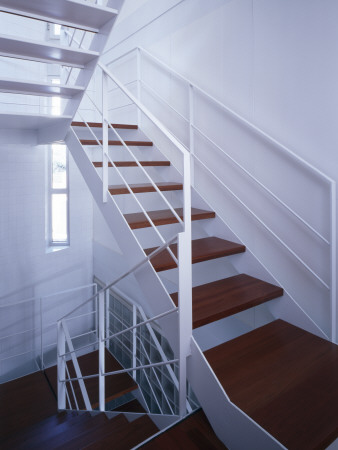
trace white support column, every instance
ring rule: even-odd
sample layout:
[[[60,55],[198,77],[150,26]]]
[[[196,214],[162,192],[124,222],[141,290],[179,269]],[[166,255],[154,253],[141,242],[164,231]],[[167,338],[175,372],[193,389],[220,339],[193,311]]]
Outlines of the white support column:
[[[106,203],[108,194],[108,131],[109,133],[108,124],[108,76],[102,70],[102,143],[102,172],[103,194],[103,202]]]
[[[66,389],[65,382],[61,382],[60,380],[65,380],[66,374],[66,365],[65,356],[58,356],[60,355],[64,355],[66,347],[66,340],[64,331],[62,326],[62,322],[58,322],[57,325],[57,383],[58,399],[57,397],[58,405],[58,410],[62,410],[66,409]]]
[[[99,294],[99,407],[100,411],[105,411],[105,377],[102,375],[105,371],[105,340],[104,342],[105,336],[105,292],[100,291]]]
[[[331,189],[330,195],[331,197],[331,224],[330,228],[331,260],[331,280],[330,284],[331,292],[330,291],[331,299],[331,341],[336,344],[337,340],[337,283],[336,279],[337,273],[337,220],[336,216],[337,212],[336,203],[337,199],[336,192],[336,182],[331,182],[330,190]]]
[[[106,290],[105,293],[105,323],[106,331],[106,335],[107,337],[110,329],[110,322],[109,303],[109,290]],[[107,339],[106,344],[106,348],[109,349],[109,342]]]
[[[42,309],[42,298],[39,299],[40,305],[40,345],[41,349],[40,356],[41,370],[43,370],[44,366],[44,360],[43,341],[43,328]]]
[[[137,62],[137,98],[140,103],[141,101],[141,57],[142,57],[141,53],[141,49],[138,47],[136,51],[137,51],[137,56],[136,54]],[[140,110],[137,106],[137,122],[139,127],[141,127],[141,121],[142,115]]]
[[[187,359],[191,351],[190,347],[192,332],[192,270],[191,263],[192,259],[191,250],[191,185],[190,162],[190,157],[189,153],[184,153],[184,184],[183,188],[184,206],[184,223],[185,227],[184,232],[178,235],[179,287],[179,301],[178,305],[179,309],[179,416],[183,418],[186,414],[186,400],[187,394],[186,389],[187,371],[186,373]]]
[[[191,84],[189,84],[189,143],[190,151],[191,159],[190,157],[191,163],[191,184],[193,187],[195,183],[194,168],[194,150],[195,152],[194,143],[194,86]]]
[[[137,360],[136,358],[137,338],[137,334],[136,336],[137,330],[135,327],[132,332],[132,367],[136,367]],[[136,326],[137,322],[137,310],[135,305],[133,303],[133,326]],[[133,371],[133,377],[135,381],[136,379],[136,370]]]

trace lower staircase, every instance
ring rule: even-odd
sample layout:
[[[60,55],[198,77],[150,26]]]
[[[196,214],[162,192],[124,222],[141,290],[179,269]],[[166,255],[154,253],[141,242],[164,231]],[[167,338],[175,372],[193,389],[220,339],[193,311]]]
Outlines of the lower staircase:
[[[56,376],[56,368],[52,367],[44,372],[37,372],[1,385],[0,390],[1,405],[0,410],[1,425],[0,432],[0,449],[82,449],[115,448],[121,450],[131,448],[158,432],[158,428],[146,414],[131,422],[121,413],[110,419],[105,414],[95,411],[91,413],[70,411],[57,412],[55,388]],[[116,382],[113,390],[107,386],[107,402],[137,387],[130,376],[126,374]],[[96,361],[97,353],[93,352],[79,358],[82,368],[93,366]],[[136,400],[123,406],[126,410],[137,412],[145,412],[140,404]],[[95,407],[97,386],[92,381],[87,388],[93,407]],[[116,368],[119,364],[112,358],[108,358],[110,366]],[[76,385],[74,391],[78,393]]]

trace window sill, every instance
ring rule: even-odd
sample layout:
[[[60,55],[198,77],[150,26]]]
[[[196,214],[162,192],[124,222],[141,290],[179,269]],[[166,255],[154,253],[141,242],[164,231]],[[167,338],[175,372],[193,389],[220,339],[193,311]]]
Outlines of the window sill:
[[[51,246],[47,246],[46,251],[46,253],[52,253],[67,249],[71,246],[68,245],[55,245]]]

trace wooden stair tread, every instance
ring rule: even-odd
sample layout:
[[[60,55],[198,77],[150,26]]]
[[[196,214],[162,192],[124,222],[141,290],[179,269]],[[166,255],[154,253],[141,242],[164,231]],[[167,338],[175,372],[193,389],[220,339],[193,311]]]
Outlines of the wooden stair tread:
[[[137,399],[130,401],[115,408],[113,411],[124,412],[144,413],[146,413],[146,411],[141,404]]]
[[[224,279],[194,287],[192,290],[193,304],[193,329],[223,318],[224,318],[283,295],[283,289],[279,287],[255,278],[245,274],[240,274]],[[174,292],[171,296],[175,304],[178,305],[178,294]]]
[[[138,387],[134,380],[126,373],[106,377],[106,400],[107,402],[119,397],[138,388]],[[98,351],[94,351],[78,358],[78,362],[83,376],[92,375],[98,373]],[[98,407],[99,396],[98,383],[98,377],[84,380],[92,408]],[[105,368],[107,372],[124,369],[106,348],[106,363]],[[57,391],[57,378],[56,366],[46,369],[45,372],[55,393]],[[73,385],[77,400],[81,409],[85,409],[80,387],[78,382],[73,382]],[[71,377],[76,377],[75,371],[72,363],[70,360],[67,364]],[[72,396],[70,392],[70,397],[72,402]]]
[[[143,193],[156,192],[156,190],[151,183],[140,183],[138,184],[130,184],[129,186],[131,190],[135,193]],[[184,186],[180,183],[172,182],[157,182],[156,185],[160,191],[165,191],[182,190]],[[130,193],[126,186],[124,184],[120,185],[111,185],[107,187],[111,195],[131,194]]]
[[[233,402],[289,449],[324,449],[338,437],[338,422],[337,418],[338,406],[338,346],[281,320],[276,321],[209,350],[204,353],[220,382]]]
[[[112,432],[105,437],[99,439],[94,443],[85,447],[88,450],[104,450],[112,448],[115,450],[128,450],[140,443],[159,431],[157,427],[147,415],[145,415],[128,424],[128,426],[120,427],[116,432]]]
[[[145,141],[137,140],[134,141],[130,140],[125,140],[124,143],[128,146],[153,146],[153,142],[149,141]],[[94,139],[95,140],[89,139],[80,139],[81,144],[87,146],[97,146],[98,142]],[[108,143],[109,146],[121,146],[123,145],[122,141],[118,140],[109,140]],[[98,141],[102,144],[102,139]]]
[[[158,166],[170,166],[170,161],[139,161],[140,165],[145,167]],[[134,161],[114,161],[115,166],[118,167],[138,167],[137,163]],[[93,162],[94,167],[98,168],[102,168],[102,162]],[[107,167],[113,167],[113,163],[109,162]]]
[[[0,421],[1,425],[0,438],[3,439],[12,433],[17,432],[25,427],[31,426],[36,423],[56,413],[57,409],[57,405],[56,400],[49,386],[47,381],[42,372],[37,372],[0,385]]]
[[[115,124],[111,123],[111,125],[113,128],[122,129],[138,129],[138,125],[128,124]],[[84,122],[77,121],[73,121],[71,125],[73,127],[87,127],[86,123]],[[90,127],[95,128],[102,128],[102,123],[100,122],[87,122]]]
[[[154,211],[147,211],[148,215],[152,219],[156,226],[171,224],[179,222],[170,210],[156,210]],[[124,216],[128,223],[131,229],[134,229],[150,227],[151,225],[148,221],[145,215],[141,212],[142,213],[133,213],[125,214]],[[200,220],[207,219],[215,217],[215,213],[211,211],[202,210],[197,208],[191,208],[191,220]],[[178,214],[181,219],[183,219],[183,208],[175,208],[176,213]]]
[[[192,241],[192,264],[209,260],[240,253],[245,252],[245,245],[239,244],[216,237],[209,237],[198,239]],[[157,272],[175,268],[178,267],[167,250],[164,250],[151,259],[151,263]],[[177,244],[173,244],[169,247],[177,258]],[[144,250],[147,256],[158,248],[156,247],[150,248]]]
[[[141,447],[142,449],[153,450],[170,450],[174,449],[181,450],[199,450],[203,449],[218,450],[226,450],[226,448],[222,442],[218,439],[209,423],[207,418],[202,410],[200,410],[180,422],[142,446]]]

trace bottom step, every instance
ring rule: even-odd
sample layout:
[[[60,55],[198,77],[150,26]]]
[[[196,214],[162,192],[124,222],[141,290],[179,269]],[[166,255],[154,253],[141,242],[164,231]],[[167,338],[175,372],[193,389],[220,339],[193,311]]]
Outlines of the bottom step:
[[[187,418],[175,425],[140,447],[141,448],[147,450],[171,449],[180,450],[199,450],[203,449],[208,450],[226,450],[226,448],[222,442],[218,439],[208,421],[203,411],[199,410],[191,415]]]
[[[283,321],[278,320],[216,347],[205,352],[205,356],[231,400],[234,403],[286,447],[290,450],[313,450],[324,449],[338,437],[338,346]]]

